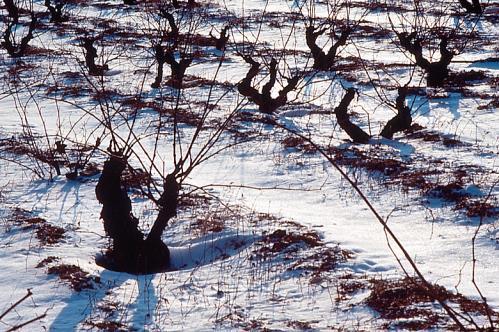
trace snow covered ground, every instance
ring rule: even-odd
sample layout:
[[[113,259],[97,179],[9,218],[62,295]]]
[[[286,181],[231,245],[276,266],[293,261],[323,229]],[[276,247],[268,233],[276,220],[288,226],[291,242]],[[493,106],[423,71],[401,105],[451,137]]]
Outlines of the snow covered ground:
[[[162,88],[150,88],[156,74],[153,46],[169,28],[155,1],[130,6],[121,2],[69,1],[65,8],[70,21],[54,25],[41,1],[33,2],[39,21],[30,55],[13,59],[0,47],[0,64],[3,73],[0,88],[0,315],[31,290],[33,294],[0,319],[0,329],[8,330],[34,318],[40,318],[22,328],[28,331],[111,330],[353,330],[457,328],[437,302],[415,300],[405,306],[420,310],[405,317],[393,317],[372,305],[378,280],[403,280],[416,274],[362,199],[311,142],[325,150],[355,182],[388,224],[427,280],[479,302],[483,302],[480,292],[493,310],[499,310],[498,139],[498,24],[492,1],[484,3],[485,15],[477,22],[472,15],[439,15],[463,10],[447,1],[436,6],[423,2],[428,25],[455,27],[462,35],[477,33],[466,45],[452,44],[459,51],[449,69],[460,75],[442,88],[427,88],[423,74],[400,47],[392,30],[407,30],[416,15],[412,2],[349,2],[349,7],[335,10],[332,1],[311,6],[309,1],[202,1],[199,8],[173,10],[181,31],[208,36],[230,23],[230,40],[224,53],[199,37],[184,47],[185,52],[197,53],[180,92],[165,85],[170,71],[167,64]],[[95,264],[95,258],[110,244],[104,233],[95,188],[112,132],[121,144],[134,144],[130,164],[149,172],[157,183],[174,168],[173,160],[186,159],[185,167],[209,146],[207,157],[183,177],[181,202],[177,218],[171,221],[162,237],[172,252],[172,272],[138,276],[106,270]],[[306,71],[285,105],[271,115],[258,114],[258,107],[240,96],[235,85],[247,74],[249,66],[238,53],[250,54],[263,65],[254,83],[261,88],[268,80],[270,57],[279,59],[278,83],[272,95],[298,70]],[[309,17],[323,18],[335,16],[338,30],[346,19],[355,27],[348,43],[339,49],[337,71],[313,72],[304,33]],[[411,90],[405,102],[412,107],[413,121],[421,126],[389,140],[377,135],[392,115],[398,87],[408,83]],[[368,144],[353,144],[339,127],[333,111],[345,93],[344,87],[355,87],[359,92],[350,105],[353,120],[373,136]],[[144,232],[153,224],[158,208],[133,185],[129,186],[134,211]],[[88,76],[80,38],[84,36],[97,37],[98,63],[106,62],[110,69],[103,77]],[[467,314],[480,326],[499,325],[497,313],[462,308],[463,301],[449,298],[445,301],[463,315],[460,321],[473,328]],[[85,164],[85,170],[75,180],[65,175],[75,170],[74,164]],[[22,34],[29,16],[23,15],[16,33]],[[61,175],[50,164],[54,157],[60,162]],[[66,152],[57,152],[56,141],[66,144]],[[320,36],[320,45],[331,46],[327,37]],[[0,30],[5,31],[9,19],[5,15]],[[217,131],[228,118],[227,127]]]

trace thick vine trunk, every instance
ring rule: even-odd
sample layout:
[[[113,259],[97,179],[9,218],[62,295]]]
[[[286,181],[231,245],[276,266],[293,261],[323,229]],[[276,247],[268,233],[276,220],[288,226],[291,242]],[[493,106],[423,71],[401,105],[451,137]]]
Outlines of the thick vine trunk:
[[[85,62],[89,70],[89,75],[94,76],[102,76],[105,71],[109,70],[109,68],[106,64],[102,65],[98,65],[95,63],[95,59],[97,56],[97,51],[93,44],[95,40],[91,38],[83,38],[83,47],[85,50]]]
[[[408,92],[407,86],[398,88],[398,95],[396,100],[396,104],[397,114],[391,119],[387,123],[384,127],[380,134],[383,137],[390,139],[392,139],[395,133],[409,129],[412,123],[412,119],[411,112],[409,107],[405,105],[405,100]]]
[[[262,93],[252,86],[252,79],[257,76],[260,67],[259,63],[255,61],[249,56],[243,56],[243,58],[251,67],[243,80],[238,83],[238,92],[259,106],[259,111],[263,113],[270,114],[274,113],[279,107],[284,106],[287,102],[287,94],[295,89],[299,81],[300,77],[297,75],[287,80],[287,85],[280,90],[277,97],[273,98],[271,95],[271,91],[276,82],[277,72],[277,68],[278,62],[274,59],[272,59],[269,67],[269,80],[262,88]]]
[[[7,11],[8,15],[12,21],[12,23],[17,24],[19,21],[19,9],[15,3],[14,0],[4,0],[5,8]]]
[[[7,25],[3,38],[3,42],[1,44],[6,50],[9,55],[14,58],[23,57],[26,53],[28,51],[29,43],[34,37],[33,35],[37,22],[36,16],[33,13],[31,16],[31,21],[28,27],[28,32],[21,40],[17,45],[14,39],[16,28],[16,24],[13,22]]]
[[[225,50],[227,42],[228,42],[229,38],[228,32],[229,26],[230,25],[228,25],[224,27],[220,33],[220,37],[217,37],[212,34],[210,30],[210,37],[214,40],[216,49],[220,51],[221,51]]]
[[[481,14],[482,12],[483,11],[481,6],[479,0],[472,0],[471,4],[468,0],[459,0],[459,2],[461,5],[468,13],[473,14]]]
[[[192,62],[193,59],[189,57],[183,57],[178,61],[176,60],[174,55],[172,51],[165,51],[165,62],[170,65],[171,73],[171,79],[166,83],[170,86],[177,89],[181,89],[183,80],[185,76],[185,72]]]
[[[448,49],[448,36],[442,36],[439,46],[440,60],[436,62],[431,62],[425,58],[424,59],[423,53],[422,40],[417,37],[417,33],[413,32],[409,34],[404,32],[397,34],[402,47],[414,56],[416,61],[416,65],[423,69],[427,75],[427,82],[428,86],[437,87],[442,86],[449,73],[448,68],[455,54]]]
[[[157,75],[154,82],[151,85],[152,88],[159,88],[161,83],[163,79],[163,70],[165,61],[165,54],[163,48],[160,44],[159,44],[155,46],[155,58],[157,62],[157,67],[158,67],[157,71]]]
[[[51,4],[50,0],[45,0],[44,4],[45,4],[51,15],[50,22],[55,23],[62,23],[67,21],[68,17],[63,14],[63,11],[64,3],[56,3],[55,6]]]
[[[165,186],[165,191],[159,201],[160,205],[160,212],[148,237],[144,240],[144,235],[138,228],[138,219],[133,215],[131,201],[121,183],[121,175],[126,166],[126,161],[121,156],[112,156],[105,162],[103,170],[96,187],[96,196],[99,202],[103,205],[101,213],[106,234],[112,239],[112,248],[96,260],[97,264],[111,270],[139,274],[160,272],[168,269],[170,260],[168,247],[161,241],[161,236],[170,218],[175,215],[178,190],[174,177],[170,177]]]
[[[339,104],[334,111],[339,125],[348,135],[355,143],[369,143],[370,135],[365,132],[359,127],[350,121],[350,117],[348,113],[348,107],[355,95],[355,91],[353,88],[349,88]]]
[[[331,69],[334,66],[338,49],[341,46],[345,45],[350,34],[350,30],[346,30],[342,32],[338,39],[330,48],[327,54],[318,46],[316,42],[318,37],[323,34],[326,30],[325,29],[317,30],[313,25],[306,27],[306,41],[307,45],[311,51],[314,60],[313,67],[314,69],[326,71]]]

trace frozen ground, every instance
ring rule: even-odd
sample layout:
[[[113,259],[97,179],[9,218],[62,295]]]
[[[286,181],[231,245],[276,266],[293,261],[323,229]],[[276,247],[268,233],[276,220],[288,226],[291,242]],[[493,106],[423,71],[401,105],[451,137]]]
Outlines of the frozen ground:
[[[0,315],[30,290],[33,294],[0,319],[0,329],[7,330],[42,315],[37,321],[23,328],[30,331],[107,330],[352,330],[456,328],[436,301],[418,301],[408,304],[421,311],[402,317],[390,318],[372,304],[376,280],[406,280],[397,256],[410,277],[416,274],[359,196],[323,156],[283,127],[309,138],[330,154],[359,186],[396,235],[427,280],[482,303],[479,290],[493,310],[499,310],[498,152],[499,128],[497,117],[498,47],[499,33],[494,1],[485,2],[485,14],[477,25],[473,16],[440,17],[437,10],[458,11],[445,1],[434,8],[424,1],[428,21],[452,27],[459,22],[462,33],[476,32],[478,36],[463,48],[450,67],[454,74],[482,70],[482,78],[437,89],[425,87],[424,73],[416,69],[395,42],[387,16],[400,32],[415,16],[411,1],[391,8],[384,2],[351,2],[350,10],[338,10],[337,19],[349,18],[358,28],[337,56],[343,67],[328,73],[308,72],[289,96],[290,103],[270,116],[259,115],[256,106],[241,97],[235,86],[250,68],[237,53],[253,54],[263,64],[270,63],[270,54],[279,59],[279,85],[299,69],[311,70],[304,35],[309,16],[326,18],[333,10],[321,2],[312,10],[306,1],[202,1],[194,20],[179,9],[180,28],[207,36],[210,31],[219,31],[228,20],[231,24],[230,42],[224,54],[211,46],[186,46],[187,52],[199,51],[188,71],[188,87],[183,90],[177,105],[177,90],[166,87],[151,89],[157,69],[152,48],[167,25],[157,14],[158,2],[148,2],[130,7],[118,2],[68,2],[66,9],[70,21],[53,26],[41,1],[33,3],[41,22],[31,44],[39,48],[24,58],[12,59],[0,48],[0,63],[3,73],[0,89],[0,225]],[[129,164],[150,172],[156,183],[175,166],[172,160],[184,155],[192,141],[192,159],[205,148],[211,137],[218,137],[208,154],[218,152],[195,166],[184,180],[179,212],[162,237],[172,250],[172,271],[154,275],[138,276],[105,270],[95,264],[95,256],[108,247],[94,190],[100,173],[96,172],[69,179],[65,174],[74,170],[74,162],[102,167],[111,130],[124,142],[138,141]],[[412,107],[413,120],[424,128],[396,135],[393,141],[376,136],[394,112],[386,103],[395,100],[397,87],[408,83],[412,90],[405,102]],[[354,145],[338,126],[333,110],[344,94],[342,86],[358,88],[359,93],[350,106],[354,121],[374,136],[368,144]],[[87,76],[79,38],[86,34],[97,37],[98,60],[107,62],[111,70],[101,77]],[[129,186],[134,212],[146,231],[154,221],[157,209],[133,184]],[[469,314],[479,326],[489,326],[486,312],[460,308],[465,323]],[[491,204],[490,213],[483,217],[470,212],[470,202]],[[207,101],[216,105],[203,123],[200,117]],[[412,185],[413,176],[425,173],[426,187]],[[60,163],[61,176],[46,161],[56,155]],[[268,79],[265,64],[256,80],[261,87]],[[65,142],[68,151],[57,155],[55,141]],[[217,136],[221,121],[230,118],[230,124]],[[456,192],[444,193],[448,184],[460,185]],[[198,83],[215,77],[218,85]],[[388,170],[388,160],[401,169]],[[1,26],[3,32],[9,20],[5,17]],[[176,108],[178,119],[167,111]],[[366,9],[367,3],[380,5]],[[195,132],[200,122],[204,130]]]

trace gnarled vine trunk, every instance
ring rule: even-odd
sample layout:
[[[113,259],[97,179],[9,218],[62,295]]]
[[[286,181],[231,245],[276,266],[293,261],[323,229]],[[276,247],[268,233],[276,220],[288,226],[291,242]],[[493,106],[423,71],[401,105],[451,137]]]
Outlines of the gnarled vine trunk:
[[[412,123],[412,119],[411,112],[410,108],[405,104],[405,100],[407,95],[408,90],[407,86],[398,88],[398,95],[396,99],[396,104],[397,114],[391,119],[387,123],[382,130],[380,134],[383,137],[390,139],[392,139],[395,133],[409,129]]]
[[[428,86],[437,87],[442,86],[449,73],[448,68],[455,54],[449,50],[448,47],[449,38],[446,36],[442,36],[440,40],[439,47],[440,57],[439,61],[431,62],[423,56],[423,48],[422,44],[423,40],[417,36],[417,32],[413,32],[409,34],[405,32],[401,33],[397,33],[401,46],[415,57],[416,65],[423,69],[427,75],[427,82]]]
[[[97,51],[93,44],[95,40],[92,38],[84,38],[82,47],[85,49],[85,63],[89,70],[89,75],[94,76],[101,76],[110,68],[106,64],[102,65],[95,64],[95,58],[97,58]]]
[[[238,92],[259,106],[259,110],[263,113],[270,114],[274,113],[279,107],[284,106],[287,102],[287,94],[294,90],[299,82],[300,76],[296,75],[289,79],[287,79],[287,85],[282,88],[278,93],[278,96],[274,98],[271,95],[271,91],[276,82],[277,74],[277,61],[274,59],[271,60],[269,68],[269,80],[262,88],[262,92],[259,92],[256,88],[252,86],[252,81],[254,77],[256,77],[259,72],[260,64],[254,60],[249,56],[243,56],[243,59],[251,66],[244,79],[238,83]]]
[[[348,113],[348,107],[355,96],[355,91],[353,88],[349,88],[339,104],[334,111],[339,125],[348,135],[355,143],[368,143],[370,136],[358,126],[351,122],[350,117]]]
[[[327,54],[318,46],[316,42],[318,37],[324,33],[326,29],[317,30],[314,26],[311,25],[306,28],[306,41],[307,45],[311,51],[313,59],[314,59],[313,68],[318,70],[322,70],[326,71],[331,69],[334,66],[337,53],[339,47],[345,45],[350,34],[350,30],[348,29],[343,31],[336,41],[330,48]]]
[[[467,0],[459,0],[459,2],[464,9],[469,13],[474,14],[482,14],[483,11],[479,0],[473,0],[470,2]]]
[[[51,15],[50,22],[55,23],[62,23],[67,21],[68,17],[63,14],[64,3],[57,3],[54,5],[51,4],[50,0],[45,0],[44,4],[45,4]]]
[[[217,50],[222,51],[224,50],[229,39],[228,31],[229,29],[229,25],[228,25],[224,27],[220,33],[220,37],[217,37],[213,35],[211,31],[210,32],[210,36],[213,41],[214,39],[215,45]]]
[[[7,10],[8,16],[12,21],[12,23],[17,24],[19,21],[19,9],[15,3],[14,0],[4,0],[5,8]]]
[[[37,22],[36,16],[32,12],[31,17],[31,21],[28,27],[28,33],[23,37],[21,39],[19,43],[16,43],[15,38],[15,33],[17,26],[14,22],[8,24],[4,33],[3,40],[1,46],[5,48],[7,52],[11,57],[16,58],[23,57],[28,52],[29,43],[34,37],[33,33],[35,29]]]
[[[143,234],[138,227],[138,219],[133,215],[131,201],[121,182],[121,176],[126,166],[125,158],[113,154],[105,163],[103,170],[96,187],[96,196],[99,202],[103,205],[101,213],[106,234],[112,239],[112,247],[102,256],[96,260],[97,264],[111,270],[137,274],[152,273],[168,270],[170,263],[169,249],[165,243],[161,240],[161,236],[168,222],[176,213],[178,187],[173,176],[169,175],[165,184],[165,190],[158,202],[160,211],[149,235],[145,239]]]

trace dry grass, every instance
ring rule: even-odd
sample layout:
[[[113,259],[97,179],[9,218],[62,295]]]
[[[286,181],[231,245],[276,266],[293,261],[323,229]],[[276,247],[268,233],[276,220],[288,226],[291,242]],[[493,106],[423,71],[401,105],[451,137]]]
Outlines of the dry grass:
[[[353,257],[353,253],[349,251],[342,249],[338,246],[334,247],[330,247],[323,245],[318,248],[315,253],[298,259],[296,263],[292,264],[288,270],[293,271],[301,271],[310,275],[310,283],[314,284],[318,284],[328,279],[327,273],[336,270],[339,264],[345,262]]]
[[[39,262],[36,266],[36,268],[39,268],[44,267],[60,260],[60,258],[56,256],[48,256]]]
[[[499,319],[499,313],[494,312],[482,302],[467,298],[460,294],[455,294],[447,290],[441,286],[433,285],[429,291],[421,281],[415,278],[407,278],[393,280],[373,279],[370,280],[371,288],[371,292],[366,301],[367,305],[379,312],[380,317],[388,321],[384,328],[395,329],[417,330],[437,328],[445,326],[449,323],[448,318],[432,298],[437,298],[450,304],[458,305],[464,314],[479,314],[486,316],[489,312],[495,319]]]
[[[279,264],[286,266],[285,271],[290,272],[297,272],[303,276],[307,276],[308,280],[311,284],[317,284],[330,279],[329,273],[335,271],[340,263],[344,263],[349,259],[353,257],[353,253],[342,249],[338,246],[330,246],[325,244],[318,233],[299,224],[295,226],[295,222],[282,222],[281,220],[280,224],[283,228],[277,229],[268,234],[264,234],[260,240],[256,242],[250,257],[251,260],[277,262],[276,259],[282,260]]]
[[[132,331],[124,324],[119,322],[109,321],[102,321],[98,322],[90,321],[86,320],[88,321],[85,321],[85,325],[91,328],[95,329],[99,331],[114,332],[123,332]]]
[[[345,300],[349,298],[356,293],[367,288],[368,284],[365,278],[360,278],[350,273],[344,275],[339,277],[339,281],[337,287],[337,301]]]
[[[289,149],[295,149],[302,152],[307,153],[316,153],[317,149],[311,144],[305,141],[303,138],[295,136],[290,135],[283,139],[281,142],[284,148]]]
[[[460,201],[456,204],[456,208],[465,210],[468,217],[479,217],[481,218],[488,217],[490,218],[499,216],[499,207],[492,204],[483,200],[466,198]]]
[[[380,173],[387,176],[394,177],[399,175],[408,168],[402,161],[401,161],[388,157],[384,158],[376,156],[373,156],[357,148],[353,147],[346,149],[342,149],[334,147],[330,147],[328,151],[333,157],[333,158],[338,164],[350,167],[363,169],[367,171]]]
[[[79,292],[85,289],[94,289],[94,282],[98,282],[98,279],[94,278],[90,276],[78,266],[70,264],[59,264],[61,265],[52,266],[48,268],[48,274],[52,274],[58,276],[62,280],[68,283],[73,290]]]
[[[152,184],[152,179],[150,174],[140,169],[134,169],[128,166],[123,173],[121,179],[123,184],[126,188],[133,189],[139,189],[144,186],[148,186]]]
[[[17,155],[30,157],[55,168],[59,167],[60,160],[58,160],[50,150],[40,148],[36,144],[34,137],[24,137],[21,136],[17,137],[13,137],[8,139],[4,139],[0,141],[0,151],[1,151]]]
[[[445,160],[433,158],[425,160],[424,167],[411,165],[413,162],[403,161],[392,158],[386,151],[375,149],[364,151],[359,148],[351,146],[347,148],[330,147],[328,151],[337,164],[366,171],[369,175],[373,173],[383,175],[382,177],[378,177],[378,181],[387,185],[400,185],[403,192],[413,189],[418,190],[421,195],[427,198],[439,199],[448,204],[453,204],[456,210],[463,210],[468,217],[494,217],[499,215],[499,209],[495,199],[487,199],[483,197],[475,197],[466,190],[467,186],[472,185],[478,187],[474,180],[475,174],[484,174],[488,171],[481,166],[469,165],[463,165],[449,169],[444,164]],[[467,143],[445,137],[438,133],[426,131],[420,126],[416,124],[408,133],[411,139],[421,139],[432,142],[442,142],[446,147],[465,146]],[[290,147],[302,145],[302,140],[289,139],[283,142]]]
[[[484,71],[468,70],[470,71],[451,72],[447,80],[447,84],[453,86],[463,87],[471,85],[475,83],[482,83],[490,78],[487,75]]]
[[[25,229],[35,230],[36,237],[40,242],[42,246],[58,244],[64,237],[65,231],[63,228],[49,224],[45,219],[38,217],[33,217],[30,212],[19,208],[15,208],[12,212],[11,216],[11,220],[20,225]]]
[[[263,115],[259,113],[254,113],[245,111],[241,111],[236,115],[236,119],[241,122],[258,123],[274,126],[276,124],[276,120],[268,116]]]
[[[40,241],[42,245],[53,245],[58,243],[64,238],[65,232],[63,228],[46,223],[39,225],[36,231],[36,238]]]
[[[308,331],[313,330],[313,322],[291,320],[286,323],[286,325],[290,328],[297,330],[304,331]]]
[[[270,255],[280,253],[284,251],[288,252],[296,252],[303,246],[310,248],[311,247],[316,247],[322,244],[319,235],[313,232],[309,232],[297,233],[282,229],[278,229],[270,234],[264,236],[258,243],[262,245],[257,251],[259,256],[264,259]]]

